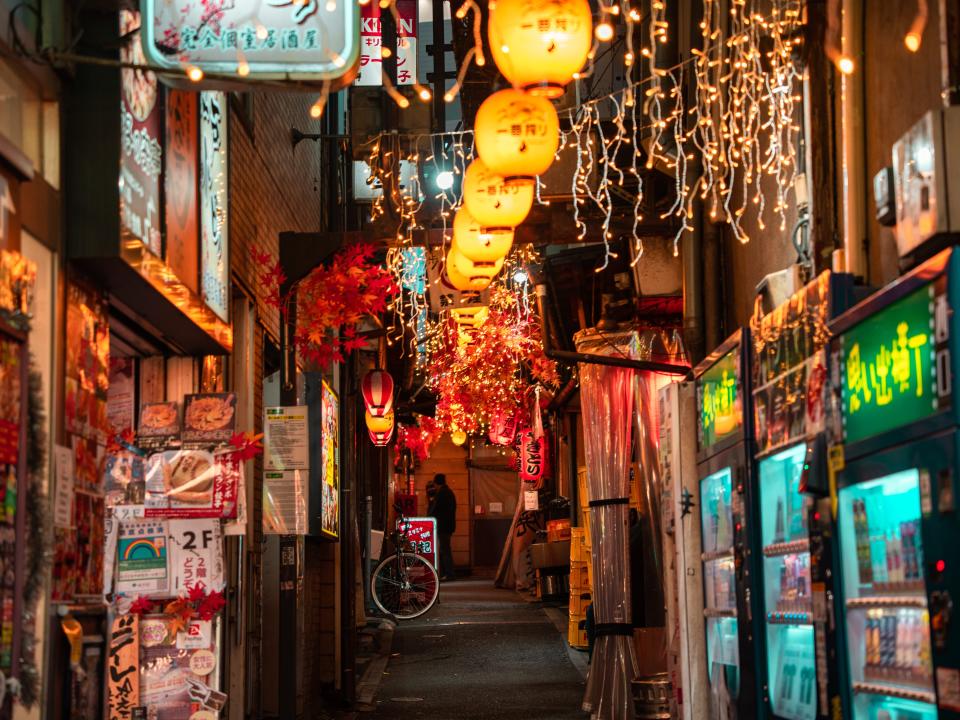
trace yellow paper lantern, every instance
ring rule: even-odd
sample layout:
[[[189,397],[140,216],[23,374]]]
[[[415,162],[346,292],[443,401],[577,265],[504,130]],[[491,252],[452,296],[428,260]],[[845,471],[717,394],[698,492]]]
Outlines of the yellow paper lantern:
[[[453,443],[458,446],[462,446],[467,440],[467,435],[464,431],[460,430],[452,430],[450,436]]]
[[[476,262],[464,256],[452,247],[447,256],[447,263],[458,275],[473,280],[483,279],[492,280],[502,268],[504,263],[503,256],[492,262]]]
[[[504,258],[509,252],[512,246],[514,233],[512,228],[483,228],[477,221],[466,209],[461,207],[454,216],[452,247],[465,257],[479,264],[492,264]]]
[[[463,204],[469,214],[484,230],[491,231],[504,227],[514,228],[526,218],[533,204],[535,185],[532,181],[507,183],[502,176],[491,171],[481,159],[477,158],[465,170],[463,184]],[[456,238],[456,218],[454,224],[454,234]]]
[[[476,306],[468,308],[459,308],[451,310],[451,314],[455,321],[462,327],[476,327],[482,324],[488,316],[488,310],[487,306]]]
[[[493,277],[482,277],[472,278],[459,273],[454,266],[450,263],[448,258],[444,271],[447,280],[450,286],[462,292],[469,292],[478,293],[486,289]]]
[[[498,68],[513,85],[534,94],[554,99],[563,94],[565,85],[582,69],[592,45],[592,14],[588,0],[497,0],[489,3],[488,35],[491,53]]]
[[[381,417],[373,416],[369,411],[365,411],[365,419],[368,430],[374,433],[388,433],[394,428],[394,413],[392,411]]]
[[[481,105],[475,118],[475,135],[476,149],[486,166],[493,172],[502,176],[507,183],[529,182],[546,171],[552,163],[559,144],[559,119],[553,106],[546,98],[529,95],[517,89],[505,89],[491,95]]]

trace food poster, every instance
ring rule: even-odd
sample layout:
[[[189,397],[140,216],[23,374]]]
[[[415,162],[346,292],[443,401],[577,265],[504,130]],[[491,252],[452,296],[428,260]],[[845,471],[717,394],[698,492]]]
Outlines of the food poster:
[[[107,422],[112,433],[119,433],[135,427],[135,359],[129,358],[110,356],[109,363],[109,380],[107,392]]]
[[[157,402],[155,403],[145,403],[141,406],[140,419],[137,434],[138,443],[141,448],[148,449],[163,449],[175,444],[181,433],[179,402]]]
[[[322,494],[321,532],[335,537],[339,537],[339,409],[338,398],[331,388],[324,382],[322,386],[321,405],[321,422],[322,444],[321,458],[322,476],[321,488]]]
[[[140,645],[140,617],[133,614],[117,616],[113,621],[108,648],[107,671],[107,720],[130,720],[134,709],[140,705],[141,699],[140,676],[138,669]]]
[[[106,506],[113,507],[121,505],[136,506],[143,506],[145,501],[145,479],[144,458],[138,453],[127,449],[123,449],[108,456],[105,462],[104,483]]]
[[[235,517],[237,510],[237,495],[242,468],[239,464],[233,463],[223,454],[218,455],[208,450],[200,449],[183,449],[153,453],[147,458],[145,485],[145,515],[149,517],[207,517],[230,518]]]
[[[235,433],[236,421],[236,395],[232,393],[208,393],[185,396],[182,439],[185,444],[201,444],[205,445],[227,443]]]
[[[159,519],[136,519],[120,521],[117,546],[116,561],[115,589],[117,593],[125,595],[164,596],[168,594],[169,586],[169,578],[167,544],[167,523]]]
[[[65,402],[64,412],[67,431],[102,444],[106,442],[109,429],[106,406],[109,383],[109,325],[104,298],[72,282],[67,286],[66,333]]]
[[[141,620],[140,661],[140,704],[147,708],[147,717],[153,720],[184,720],[203,710],[212,711],[214,718],[226,703],[226,695],[212,688],[218,684],[217,652],[213,639],[212,623],[197,626],[197,632],[181,631],[178,617],[165,615],[147,615]],[[191,646],[185,647],[184,634],[191,638],[186,644]]]

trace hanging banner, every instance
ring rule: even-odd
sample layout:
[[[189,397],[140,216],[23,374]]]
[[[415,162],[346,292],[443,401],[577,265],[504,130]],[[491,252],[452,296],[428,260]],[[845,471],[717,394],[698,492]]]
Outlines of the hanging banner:
[[[156,76],[153,72],[140,69],[124,68],[121,72],[121,116],[122,150],[120,174],[121,220],[123,232],[143,242],[157,257],[162,257],[160,201],[162,162],[161,127],[162,123],[161,100]],[[147,65],[140,41],[140,13],[124,10],[120,14],[120,35],[125,41],[120,52],[120,61],[140,66]]]
[[[143,41],[145,54],[150,63],[169,69],[182,71],[185,66],[193,66],[205,72],[230,75],[234,84],[244,78],[313,81],[334,80],[351,73],[359,57],[359,4],[352,2],[321,2],[317,0],[185,0],[142,0],[141,5],[144,18]]]
[[[181,282],[195,294],[198,290],[198,233],[197,209],[198,193],[198,95],[194,92],[169,90],[166,99],[166,142],[164,150],[164,201],[166,228],[166,263]]]
[[[228,248],[228,206],[227,101],[226,94],[221,92],[203,92],[199,94],[201,162],[200,169],[201,295],[205,304],[224,321],[228,321],[229,279]]]
[[[381,13],[390,11],[382,10],[378,2],[369,2],[361,7],[360,34],[360,69],[354,84],[365,86],[378,86],[383,85],[381,49],[382,44]],[[397,0],[395,4],[399,17],[396,29],[397,41],[396,50],[396,79],[398,85],[409,85],[417,82],[417,0]]]
[[[114,619],[110,638],[107,665],[108,680],[107,715],[108,720],[130,720],[134,708],[140,705],[140,687],[139,660],[140,641],[139,636],[139,618],[136,614],[121,615]]]

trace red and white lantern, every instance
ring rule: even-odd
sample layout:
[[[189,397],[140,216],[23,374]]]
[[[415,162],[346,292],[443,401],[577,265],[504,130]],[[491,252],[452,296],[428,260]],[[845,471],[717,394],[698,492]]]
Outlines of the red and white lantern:
[[[384,447],[390,443],[393,438],[394,432],[394,427],[391,427],[388,432],[376,432],[369,430],[368,431],[369,436],[373,444],[378,447]]]
[[[362,381],[361,389],[367,411],[374,417],[382,417],[388,414],[392,409],[394,384],[392,378],[388,372],[381,370],[372,370],[365,375]]]
[[[541,488],[544,480],[550,474],[548,440],[546,434],[536,439],[532,428],[526,427],[521,430],[518,439],[518,455],[520,480],[533,483],[536,489]]]
[[[514,441],[517,429],[517,420],[515,414],[509,414],[501,412],[494,416],[491,421],[488,435],[490,442],[503,446],[511,445]]]

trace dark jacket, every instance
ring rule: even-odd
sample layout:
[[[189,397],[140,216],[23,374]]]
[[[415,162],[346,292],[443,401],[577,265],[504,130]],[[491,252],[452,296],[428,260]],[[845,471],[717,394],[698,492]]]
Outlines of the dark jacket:
[[[438,533],[453,534],[456,528],[456,497],[454,492],[446,485],[442,485],[437,490],[437,492],[430,506],[430,514],[437,520],[437,529]]]

